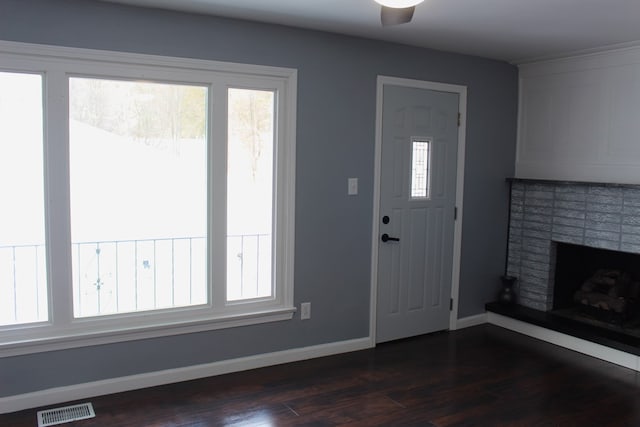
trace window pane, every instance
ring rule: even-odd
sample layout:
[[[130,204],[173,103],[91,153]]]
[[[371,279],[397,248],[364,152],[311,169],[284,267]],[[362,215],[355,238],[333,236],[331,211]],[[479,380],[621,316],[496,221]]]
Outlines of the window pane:
[[[237,89],[228,89],[228,166],[227,189],[227,297],[229,301],[272,296],[272,236],[273,184],[274,108],[274,92],[268,91]]]
[[[42,77],[37,75],[0,72],[0,198],[2,205],[0,212],[0,326],[44,321],[48,320],[44,212],[43,165]]]
[[[70,142],[71,220],[74,306],[74,316],[82,317],[204,304],[208,300],[206,263],[207,233],[207,87],[83,78],[70,78]]]
[[[411,188],[411,198],[430,198],[430,148],[431,146],[429,141],[412,141],[412,165]]]

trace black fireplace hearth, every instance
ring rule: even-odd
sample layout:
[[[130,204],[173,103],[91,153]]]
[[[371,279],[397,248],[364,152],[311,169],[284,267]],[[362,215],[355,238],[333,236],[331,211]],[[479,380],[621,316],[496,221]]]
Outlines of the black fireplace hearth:
[[[619,327],[614,326],[608,323],[596,321],[591,324],[585,319],[579,320],[575,317],[565,316],[557,312],[545,312],[533,309],[516,304],[503,304],[499,302],[492,302],[485,305],[486,311],[550,330],[558,332],[618,350],[640,356],[640,333],[634,335],[629,333],[630,329],[624,331]]]

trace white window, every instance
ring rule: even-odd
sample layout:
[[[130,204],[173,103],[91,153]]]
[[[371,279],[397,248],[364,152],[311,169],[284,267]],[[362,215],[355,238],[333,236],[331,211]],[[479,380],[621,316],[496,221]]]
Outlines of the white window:
[[[0,72],[0,199],[2,203],[0,210],[0,326],[47,321],[48,315],[44,213],[42,79],[39,74]]]
[[[228,152],[227,175],[227,280],[226,294],[229,301],[269,297],[273,296],[272,267],[273,191],[272,185],[274,144],[275,93],[271,91],[229,88],[228,93]]]
[[[289,319],[293,313],[293,262],[296,70],[191,60],[0,43],[0,195],[12,209],[0,211],[0,354],[6,355]]]
[[[206,256],[207,228],[207,87],[189,85],[72,77],[69,81],[70,198],[74,318],[207,304]]]

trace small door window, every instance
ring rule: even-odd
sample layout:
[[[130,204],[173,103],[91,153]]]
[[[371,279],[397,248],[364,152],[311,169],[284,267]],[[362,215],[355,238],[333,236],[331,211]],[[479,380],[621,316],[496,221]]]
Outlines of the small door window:
[[[424,138],[412,140],[411,163],[411,199],[426,199],[430,198],[431,177],[431,140]]]

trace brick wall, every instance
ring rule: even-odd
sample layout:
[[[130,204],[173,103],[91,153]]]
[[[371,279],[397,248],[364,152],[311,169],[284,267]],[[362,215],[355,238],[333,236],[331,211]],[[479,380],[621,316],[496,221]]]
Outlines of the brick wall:
[[[580,183],[514,179],[512,183],[511,194],[507,273],[518,278],[518,290],[519,304],[543,311],[551,310],[553,304],[553,290],[555,270],[555,241],[634,253],[640,253],[640,185]]]

